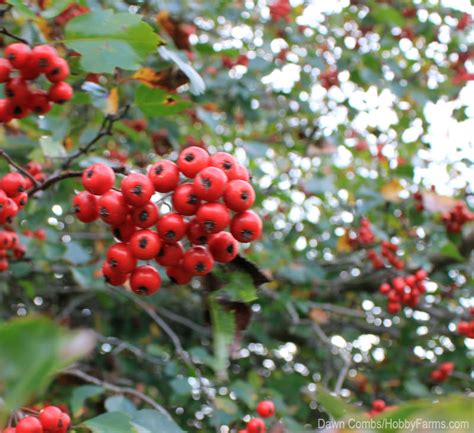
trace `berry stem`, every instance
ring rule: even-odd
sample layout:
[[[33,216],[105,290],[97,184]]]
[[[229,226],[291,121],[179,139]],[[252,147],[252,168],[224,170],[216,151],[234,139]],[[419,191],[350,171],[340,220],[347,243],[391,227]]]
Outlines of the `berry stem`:
[[[19,42],[23,43],[27,45],[30,45],[28,41],[27,40],[17,36],[8,31],[5,27],[0,27],[0,34],[4,35],[13,39]]]

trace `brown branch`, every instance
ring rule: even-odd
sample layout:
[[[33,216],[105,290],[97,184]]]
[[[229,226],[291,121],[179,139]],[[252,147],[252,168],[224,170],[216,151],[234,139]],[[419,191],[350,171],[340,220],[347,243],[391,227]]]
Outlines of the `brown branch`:
[[[13,160],[7,153],[4,149],[0,149],[0,157],[4,158],[10,166],[14,167],[16,170],[24,176],[29,178],[33,183],[34,185],[38,185],[38,181],[26,170],[15,162]]]
[[[8,31],[5,27],[0,27],[0,34],[11,38],[19,42],[21,42],[27,45],[29,45],[29,43],[27,40],[17,36]]]
[[[127,104],[115,114],[107,114],[104,118],[102,122],[101,126],[98,132],[94,138],[88,143],[84,146],[78,149],[67,158],[64,162],[61,167],[64,170],[69,168],[75,160],[81,156],[89,153],[97,142],[104,137],[113,135],[112,134],[114,123],[122,119],[127,115],[130,106],[131,105]]]

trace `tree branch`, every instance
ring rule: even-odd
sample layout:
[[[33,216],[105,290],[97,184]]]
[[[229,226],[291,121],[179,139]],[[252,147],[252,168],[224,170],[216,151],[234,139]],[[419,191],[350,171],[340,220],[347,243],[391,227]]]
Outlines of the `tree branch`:
[[[0,34],[3,35],[7,36],[19,42],[21,42],[27,45],[29,45],[29,43],[27,40],[17,36],[8,31],[5,27],[0,27]]]
[[[26,170],[15,162],[7,153],[4,149],[0,149],[0,157],[1,157],[6,160],[9,165],[13,167],[20,173],[24,176],[28,178],[32,181],[34,185],[38,185],[38,181]]]

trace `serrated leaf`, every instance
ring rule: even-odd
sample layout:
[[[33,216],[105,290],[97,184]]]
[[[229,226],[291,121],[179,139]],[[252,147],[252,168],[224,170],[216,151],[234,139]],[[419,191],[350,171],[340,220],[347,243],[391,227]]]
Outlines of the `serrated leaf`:
[[[80,53],[82,68],[88,72],[99,73],[112,73],[116,67],[128,70],[137,70],[144,61],[147,55],[151,54],[159,43],[160,39],[154,32],[151,26],[141,20],[141,16],[136,14],[122,13],[115,14],[112,10],[104,10],[79,16],[70,21],[66,26],[65,43],[68,47]]]
[[[192,104],[188,101],[184,101],[177,95],[168,93],[160,89],[151,89],[145,86],[140,86],[135,93],[135,103],[146,116],[161,116],[172,115],[181,112]]]

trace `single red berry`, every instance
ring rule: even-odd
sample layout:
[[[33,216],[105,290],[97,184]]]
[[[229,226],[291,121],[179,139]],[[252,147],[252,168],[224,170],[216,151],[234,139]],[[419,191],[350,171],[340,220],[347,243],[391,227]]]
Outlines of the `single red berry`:
[[[384,283],[379,286],[379,291],[380,293],[385,295],[389,293],[391,289],[391,287],[388,283]]]
[[[225,152],[217,152],[210,157],[209,165],[216,167],[222,170],[226,174],[229,179],[234,178],[237,174],[237,164],[233,156]]]
[[[268,400],[264,400],[264,401],[259,402],[256,408],[257,413],[262,417],[265,418],[274,416],[275,412],[275,406],[273,402]]]
[[[60,427],[54,432],[50,432],[53,433],[67,433],[67,432],[69,429],[71,421],[70,417],[67,413],[63,412],[61,416],[60,423]]]
[[[121,190],[124,197],[127,202],[132,206],[139,207],[143,206],[148,203],[151,197],[155,191],[152,183],[148,177],[140,173],[133,173],[123,178],[121,185]]]
[[[212,270],[214,263],[212,256],[206,248],[202,246],[195,246],[186,251],[183,257],[183,262],[182,262],[184,270],[193,275],[202,276],[208,274]]]
[[[43,433],[43,428],[40,421],[36,417],[30,416],[26,416],[28,417],[23,418],[17,423],[16,428],[17,433]]]
[[[132,221],[135,225],[141,228],[148,228],[154,225],[158,221],[159,217],[159,211],[157,206],[153,202],[149,202],[141,207],[134,207],[131,213]]]
[[[259,418],[252,418],[247,424],[247,429],[248,433],[264,433],[266,429],[265,424],[263,420]]]
[[[394,314],[398,313],[401,309],[401,304],[398,302],[389,302],[387,305],[387,311],[392,314]]]
[[[156,269],[151,266],[146,265],[146,266],[137,267],[131,275],[130,280],[130,284],[131,288],[136,294],[148,296],[153,294],[158,291],[161,285],[161,279],[160,275]]]
[[[91,194],[86,191],[82,191],[75,196],[72,201],[74,211],[76,216],[81,222],[88,223],[92,222],[98,219],[99,217],[98,201],[96,196]]]
[[[148,173],[148,176],[157,192],[166,193],[175,190],[178,184],[179,180],[179,170],[177,166],[174,162],[167,160],[162,160],[152,165]]]
[[[129,276],[128,274],[118,272],[117,270],[111,267],[107,260],[102,264],[102,273],[107,284],[114,286],[120,286],[124,284],[128,280]]]
[[[19,211],[18,205],[10,198],[8,198],[6,203],[1,212],[0,213],[0,224],[4,224],[7,223],[11,224],[13,222],[13,218],[16,216]]]
[[[19,209],[21,209],[27,204],[28,200],[28,194],[27,192],[23,192],[13,198],[12,199],[17,205]]]
[[[195,193],[199,199],[209,201],[214,201],[219,199],[224,193],[227,183],[227,178],[224,172],[220,169],[216,167],[206,167],[195,176],[194,187]]]
[[[379,399],[372,401],[372,409],[378,412],[382,412],[386,407],[386,404],[384,400]]]
[[[175,210],[182,215],[189,216],[195,214],[198,209],[200,205],[200,201],[195,192],[194,184],[185,183],[185,184],[178,185],[172,196],[172,204]]]
[[[32,49],[30,56],[33,67],[35,67],[42,72],[46,72],[51,69],[58,56],[57,52],[52,46],[48,45],[38,45]]]
[[[261,236],[262,230],[262,223],[260,218],[254,212],[246,210],[248,211],[236,214],[232,219],[230,226],[230,230],[235,239],[241,242],[251,242],[257,239]]]
[[[224,196],[224,201],[227,206],[232,210],[238,212],[242,212],[251,208],[255,201],[255,193],[253,187],[247,182],[240,180],[235,180],[228,183]]]
[[[206,203],[201,205],[198,210],[196,214],[196,220],[203,228],[207,233],[217,233],[225,229],[229,225],[230,221],[230,213],[227,207],[221,203],[214,202],[212,203]]]
[[[183,238],[186,233],[186,223],[181,215],[174,213],[168,213],[160,218],[157,224],[157,231],[160,237],[167,242],[176,242]]]
[[[182,150],[179,156],[177,161],[177,165],[179,169],[185,176],[189,178],[193,178],[203,169],[209,165],[209,155],[206,150],[196,146],[191,146]]]
[[[213,257],[217,262],[226,263],[233,260],[237,256],[239,249],[239,244],[233,237],[230,233],[226,232],[221,232],[210,237],[209,243],[209,249]]]
[[[47,406],[41,410],[39,416],[39,420],[42,425],[43,429],[47,431],[54,431],[60,427],[61,418],[62,412],[58,407],[54,406]]]
[[[31,96],[28,86],[25,80],[19,77],[15,77],[6,82],[4,89],[4,93],[7,98],[11,100],[17,105],[22,105],[28,103]]]
[[[190,242],[194,245],[207,245],[210,239],[211,234],[207,232],[201,224],[200,224],[195,218],[188,223],[187,228],[186,234]]]
[[[158,234],[149,230],[139,230],[133,234],[130,240],[130,247],[133,254],[137,259],[144,260],[149,260],[155,258],[158,254],[160,250],[162,242],[159,237]]]
[[[17,69],[21,69],[26,63],[30,56],[31,50],[29,46],[23,43],[14,43],[7,46],[4,52],[5,58],[10,62],[13,67]]]
[[[137,260],[132,253],[131,248],[127,245],[123,243],[118,243],[111,246],[108,250],[106,256],[107,261],[114,272],[123,273],[130,273],[136,268],[137,264]]]
[[[127,217],[125,221],[122,224],[112,227],[112,232],[114,236],[114,237],[123,242],[128,242],[131,238],[133,234],[137,231],[135,224],[132,221],[130,217]]]
[[[404,292],[403,291],[406,285],[404,278],[400,277],[395,277],[392,281],[392,285],[396,291],[400,292]]]
[[[455,366],[456,365],[452,362],[445,362],[441,364],[440,365],[439,367],[440,371],[441,371],[447,375],[451,375],[454,370]]]
[[[10,101],[7,99],[0,99],[0,123],[6,123],[10,122],[13,118],[12,106],[11,105]]]
[[[415,278],[419,281],[421,281],[425,280],[427,276],[427,272],[423,269],[419,269],[415,274]]]
[[[12,67],[9,61],[5,59],[1,58],[0,59],[0,83],[4,83],[9,80],[10,75],[12,68]]]
[[[17,119],[21,119],[26,117],[30,112],[30,109],[26,102],[16,103],[18,102],[12,101],[10,103],[10,108],[13,118]]]
[[[48,96],[45,92],[41,91],[37,91],[32,93],[30,98],[29,105],[33,112],[39,115],[43,115],[47,113],[51,110],[52,106],[51,102],[49,100]]]
[[[53,62],[51,66],[48,70],[46,76],[49,81],[54,83],[58,82],[63,81],[68,77],[70,72],[68,62],[61,58],[56,58]]]
[[[161,265],[166,267],[168,266],[172,266],[176,265],[181,262],[184,254],[184,250],[181,244],[179,242],[175,243],[167,243],[163,244],[156,258],[157,263]]]
[[[445,379],[445,375],[440,371],[439,370],[435,370],[431,372],[430,376],[431,380],[435,381],[436,382],[440,382],[444,380]]]
[[[0,272],[4,272],[8,270],[9,268],[9,264],[8,260],[3,258],[4,259],[0,259]]]
[[[101,196],[98,200],[99,215],[102,220],[107,224],[114,226],[118,226],[124,223],[127,217],[129,209],[122,194],[119,192],[114,190],[110,190]]]
[[[97,163],[90,166],[83,171],[82,178],[82,183],[85,189],[92,194],[98,195],[102,195],[108,191],[113,187],[115,180],[115,174],[112,168],[104,164],[100,163]]]
[[[42,166],[40,163],[33,161],[31,161],[27,163],[25,167],[28,172],[32,175],[35,175],[42,172]]]
[[[41,72],[38,67],[36,63],[34,63],[32,58],[28,56],[28,59],[24,65],[20,68],[20,73],[21,77],[25,80],[34,80],[38,78],[41,74]]]
[[[458,327],[457,328],[459,333],[462,334],[466,334],[469,332],[470,326],[468,322],[462,321],[458,323]]]
[[[415,276],[413,275],[408,275],[405,278],[405,282],[408,287],[413,288],[417,282]]]
[[[181,266],[171,266],[166,268],[166,272],[169,279],[174,283],[180,285],[188,284],[191,280],[192,278],[192,274],[184,270],[185,269]]]
[[[25,179],[20,173],[14,172],[10,172],[4,176],[1,180],[1,187],[9,198],[15,197],[25,191]]]
[[[68,83],[64,82],[59,82],[52,85],[49,90],[48,94],[51,101],[56,103],[61,104],[71,99],[73,95],[73,89]]]

